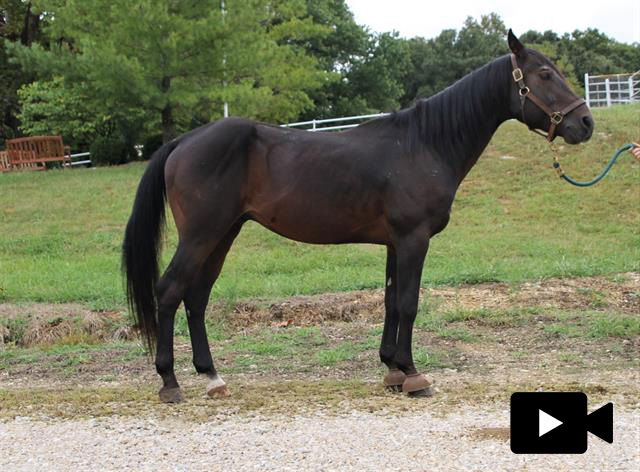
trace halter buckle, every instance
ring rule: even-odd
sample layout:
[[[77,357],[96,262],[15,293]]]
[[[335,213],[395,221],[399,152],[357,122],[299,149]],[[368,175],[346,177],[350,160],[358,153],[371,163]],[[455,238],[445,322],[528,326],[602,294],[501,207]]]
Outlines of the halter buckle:
[[[521,69],[519,68],[517,68],[512,71],[512,74],[515,82],[519,82],[523,80],[523,73]]]
[[[530,89],[526,86],[522,86],[524,87],[520,88],[519,93],[521,97],[525,97],[530,93]]]
[[[558,125],[563,121],[563,114],[559,112],[554,112],[554,113],[550,115],[550,119],[553,124]]]

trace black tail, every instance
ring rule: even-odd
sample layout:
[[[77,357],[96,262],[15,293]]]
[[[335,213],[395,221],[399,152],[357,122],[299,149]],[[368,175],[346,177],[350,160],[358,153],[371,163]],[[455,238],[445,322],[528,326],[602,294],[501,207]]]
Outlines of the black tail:
[[[158,257],[161,247],[161,237],[165,219],[165,210],[166,192],[164,176],[164,168],[169,155],[177,147],[178,139],[166,144],[155,152],[142,178],[137,191],[132,212],[126,228],[122,253],[122,270],[126,280],[126,289],[129,306],[136,319],[140,332],[144,337],[150,351],[154,351],[154,346],[157,335],[157,307],[155,287],[159,277]]]

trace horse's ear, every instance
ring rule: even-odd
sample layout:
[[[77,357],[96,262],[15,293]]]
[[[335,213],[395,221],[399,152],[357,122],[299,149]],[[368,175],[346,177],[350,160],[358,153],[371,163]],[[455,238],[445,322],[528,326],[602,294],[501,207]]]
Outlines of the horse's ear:
[[[508,34],[508,44],[511,51],[517,56],[521,56],[521,55],[525,48],[524,46],[514,34],[512,30],[513,29],[509,29]]]

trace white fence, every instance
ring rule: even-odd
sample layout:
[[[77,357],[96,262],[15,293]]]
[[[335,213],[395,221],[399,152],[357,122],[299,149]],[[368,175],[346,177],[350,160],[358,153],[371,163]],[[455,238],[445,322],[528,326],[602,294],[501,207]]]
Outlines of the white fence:
[[[379,114],[364,115],[327,119],[290,123],[281,125],[281,127],[300,127],[309,131],[315,132],[316,131],[330,131],[353,128],[365,121],[376,118],[388,115],[388,113],[377,113]],[[331,123],[340,123],[335,126]]]
[[[636,71],[638,72],[626,74],[605,75],[591,76],[585,73],[585,98],[589,107],[609,107],[616,104],[623,104],[636,102],[640,102],[640,71]]]
[[[90,154],[89,152],[85,152],[83,153],[71,154],[70,156],[72,160],[70,164],[64,164],[67,166],[91,165]],[[85,158],[86,159],[81,159],[81,158]]]

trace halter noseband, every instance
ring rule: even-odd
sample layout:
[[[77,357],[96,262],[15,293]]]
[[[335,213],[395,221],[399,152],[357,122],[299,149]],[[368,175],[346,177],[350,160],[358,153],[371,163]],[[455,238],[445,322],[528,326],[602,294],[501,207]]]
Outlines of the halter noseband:
[[[550,142],[555,138],[556,128],[563,120],[565,116],[580,106],[586,103],[581,97],[577,99],[560,111],[554,111],[539,98],[531,92],[530,88],[524,83],[524,78],[522,70],[518,66],[515,54],[511,54],[511,62],[513,67],[512,74],[514,81],[519,85],[519,93],[521,105],[522,121],[526,124],[524,113],[525,103],[527,98],[529,99],[549,116],[550,120],[550,126],[546,135],[540,131],[529,126],[530,130],[544,137]]]

